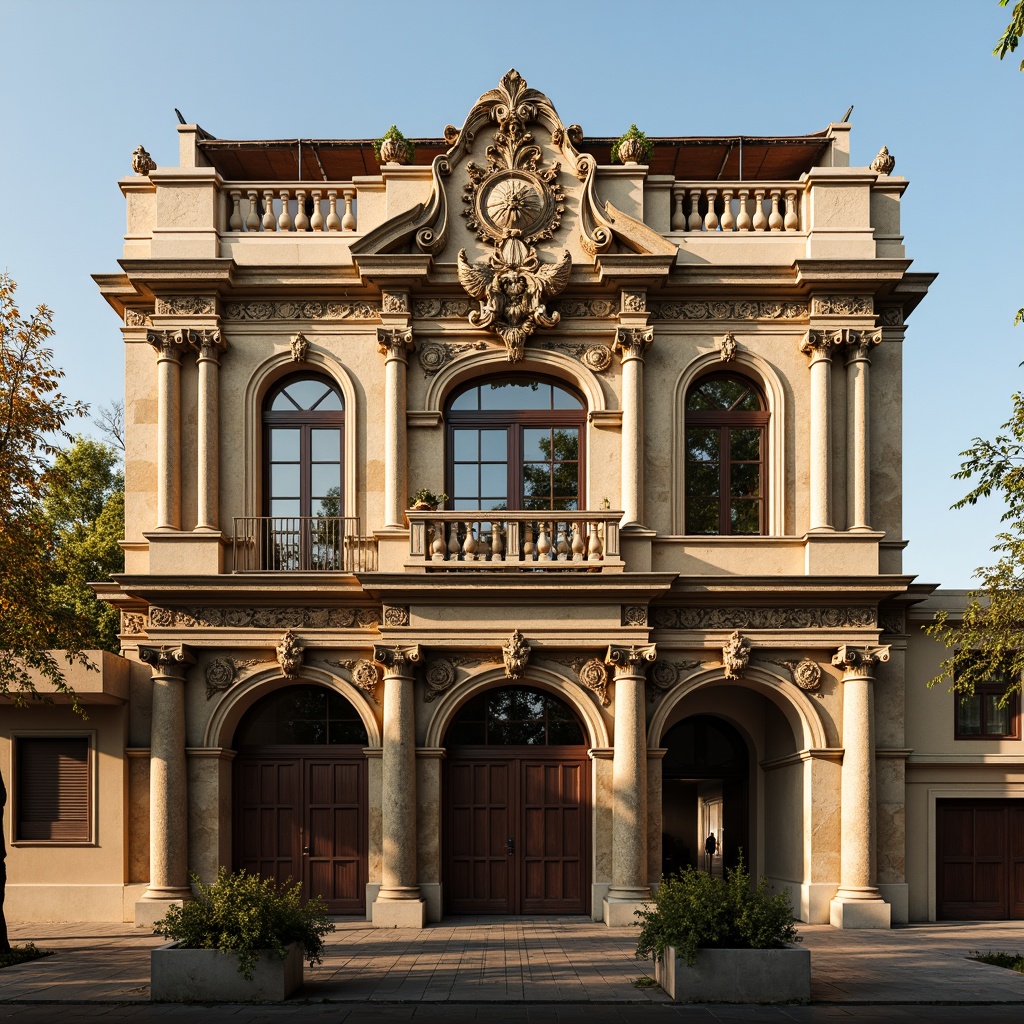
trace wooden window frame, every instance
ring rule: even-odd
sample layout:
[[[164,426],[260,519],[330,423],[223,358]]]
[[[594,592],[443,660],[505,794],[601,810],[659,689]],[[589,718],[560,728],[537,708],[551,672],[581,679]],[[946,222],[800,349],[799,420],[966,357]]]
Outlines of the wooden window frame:
[[[954,703],[954,739],[958,741],[1012,741],[1021,739],[1021,710],[1020,692],[1011,694],[1009,705],[1011,732],[1006,734],[986,732],[986,702],[981,700],[981,715],[982,731],[978,733],[962,733],[960,729],[960,709],[963,702],[974,697],[1000,695],[1005,692],[1006,682],[981,683],[975,686],[974,694],[970,696],[956,693]]]
[[[451,496],[448,506],[454,505],[455,481],[455,430],[460,428],[479,429],[507,429],[507,486],[506,511],[522,511],[524,502],[522,474],[523,460],[523,430],[531,428],[576,428],[578,432],[577,472],[577,511],[586,510],[586,452],[587,400],[579,391],[563,380],[538,375],[510,374],[469,381],[453,391],[445,403],[446,439],[445,466],[445,490]],[[538,409],[524,410],[452,410],[453,403],[469,390],[496,382],[550,384],[579,400],[581,408],[577,410]]]
[[[762,384],[745,374],[718,370],[702,374],[688,384],[683,402],[684,419],[682,444],[683,486],[683,528],[685,536],[709,537],[734,536],[747,538],[768,535],[769,487],[768,430],[771,416]],[[691,427],[714,428],[719,429],[719,528],[717,533],[690,534],[688,530],[686,475],[691,462],[688,458],[688,433]],[[733,534],[731,528],[731,458],[722,457],[730,452],[729,431],[736,428],[758,429],[760,433],[760,457],[758,461],[760,486],[759,528],[756,534]],[[713,378],[743,380],[756,394],[761,405],[760,411],[714,411],[692,410],[688,408],[691,393]]]
[[[96,845],[95,832],[96,743],[94,733],[31,732],[33,733],[13,733],[11,755],[10,819],[11,847],[79,847]],[[25,744],[39,741],[68,742],[80,742],[85,744],[86,759],[85,768],[85,827],[82,836],[63,838],[24,837],[22,808],[26,802],[22,779],[22,752]]]

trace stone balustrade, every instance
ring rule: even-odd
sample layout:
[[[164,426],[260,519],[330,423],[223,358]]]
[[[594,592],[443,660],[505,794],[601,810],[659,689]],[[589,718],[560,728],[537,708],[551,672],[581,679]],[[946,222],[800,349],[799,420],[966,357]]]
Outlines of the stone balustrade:
[[[725,182],[703,183],[676,181],[672,187],[672,210],[670,223],[672,232],[714,232],[731,233],[754,232],[801,232],[801,197],[804,186],[793,182],[776,183],[766,182]]]
[[[352,183],[313,183],[275,184],[226,183],[221,190],[228,197],[227,231],[244,233],[265,232],[338,232],[355,233],[357,229],[357,189]]]
[[[619,549],[619,523],[623,515],[621,511],[584,511],[565,513],[490,511],[410,511],[406,513],[410,526],[409,568],[465,569],[558,570],[620,570],[623,566]]]

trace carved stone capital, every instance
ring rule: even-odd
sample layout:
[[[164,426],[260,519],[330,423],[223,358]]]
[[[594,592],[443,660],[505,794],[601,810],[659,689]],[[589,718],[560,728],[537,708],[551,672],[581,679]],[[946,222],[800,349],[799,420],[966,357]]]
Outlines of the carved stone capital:
[[[623,646],[609,645],[604,662],[613,668],[616,679],[627,677],[644,677],[647,663],[655,662],[657,655],[656,644]]]
[[[158,329],[148,329],[146,340],[157,352],[159,361],[170,361],[180,365],[183,351],[192,345],[192,336],[195,332],[188,329],[162,330]]]
[[[377,328],[378,351],[390,359],[398,359],[407,363],[407,355],[414,347],[413,331],[409,328]]]
[[[220,356],[228,347],[219,329],[202,329],[189,331],[188,343],[197,354],[197,361],[211,361],[219,364]]]
[[[722,656],[725,678],[734,680],[739,679],[748,665],[751,652],[751,641],[737,630],[730,635],[722,650]]]
[[[374,645],[373,652],[373,661],[383,667],[385,676],[412,676],[412,666],[422,661],[422,651],[418,644],[404,646],[400,645]]]
[[[844,682],[854,679],[873,679],[875,665],[880,662],[888,662],[890,655],[890,645],[881,646],[867,645],[862,646],[842,645],[832,659],[833,666],[842,669]]]
[[[653,327],[617,327],[614,348],[623,363],[630,359],[643,359],[646,352],[654,340],[654,332]]]
[[[531,653],[531,648],[529,643],[518,629],[514,629],[508,642],[501,650],[505,667],[506,677],[510,679],[519,679],[525,670]]]
[[[825,330],[811,329],[805,335],[800,344],[800,351],[809,356],[811,364],[823,360],[830,361],[833,350],[843,345],[843,332],[838,330]]]
[[[304,646],[297,636],[289,629],[285,633],[276,649],[276,656],[283,675],[287,678],[292,678],[298,674],[302,666],[304,655]]]
[[[847,364],[860,361],[870,362],[870,349],[882,342],[882,329],[865,330],[845,329],[842,331],[846,353],[846,360]]]
[[[173,645],[149,646],[140,645],[138,651],[140,659],[154,668],[157,675],[170,674],[182,674],[185,666],[194,664],[196,659],[187,645]],[[173,673],[166,671],[172,669],[177,670]]]

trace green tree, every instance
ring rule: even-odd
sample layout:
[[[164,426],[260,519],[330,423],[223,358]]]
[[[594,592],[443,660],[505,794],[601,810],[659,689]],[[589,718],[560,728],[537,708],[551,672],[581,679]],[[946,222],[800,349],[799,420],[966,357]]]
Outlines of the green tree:
[[[1011,20],[992,53],[1002,60],[1007,54],[1015,51],[1020,41],[1020,37],[1024,35],[1024,0],[1018,0],[1012,11]],[[999,5],[1005,7],[1009,5],[1009,0],[999,0]],[[1019,66],[1019,71],[1024,71],[1024,59]]]

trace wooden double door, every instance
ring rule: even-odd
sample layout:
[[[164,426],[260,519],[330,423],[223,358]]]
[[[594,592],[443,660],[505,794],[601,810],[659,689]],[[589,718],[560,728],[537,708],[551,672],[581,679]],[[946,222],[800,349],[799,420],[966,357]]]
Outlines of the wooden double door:
[[[322,896],[332,914],[361,914],[365,912],[367,869],[367,762],[361,748],[317,746],[309,747],[252,749],[240,751],[234,765],[234,866],[279,881],[302,881],[304,897]]]
[[[982,800],[938,800],[936,811],[937,841],[937,914],[939,919],[993,920],[1004,919],[1024,919],[1024,799]]]
[[[585,748],[504,748],[451,750],[446,764],[444,856],[446,910],[451,913],[516,914],[568,914],[589,913],[590,861],[589,822],[590,763]]]

